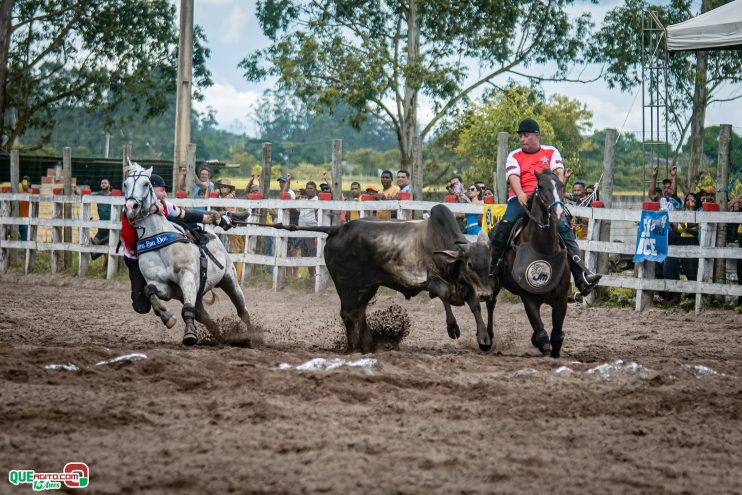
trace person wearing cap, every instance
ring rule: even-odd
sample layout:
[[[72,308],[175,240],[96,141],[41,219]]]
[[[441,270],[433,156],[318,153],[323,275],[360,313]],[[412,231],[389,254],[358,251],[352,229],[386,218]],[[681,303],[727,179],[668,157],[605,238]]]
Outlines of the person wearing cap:
[[[660,202],[660,210],[665,211],[673,211],[682,209],[683,205],[676,194],[677,190],[677,167],[673,165],[670,169],[670,177],[662,180],[663,187],[661,192],[656,189],[658,170],[658,165],[652,166],[652,176],[648,191],[648,195],[651,201]]]
[[[209,211],[205,213],[199,210],[192,210],[179,207],[167,200],[167,187],[163,178],[156,174],[151,174],[149,180],[157,202],[157,213],[162,214],[175,223],[192,224],[201,223],[221,226],[225,230],[231,229],[233,225],[229,216],[220,214],[215,211]],[[124,252],[124,260],[129,272],[129,276],[131,284],[131,292],[132,306],[137,313],[145,314],[151,310],[151,303],[145,293],[146,282],[139,268],[136,246],[138,238],[136,228],[127,220],[126,215],[122,212],[122,223],[120,237]]]
[[[284,193],[288,193],[291,197],[291,199],[296,199],[296,193],[290,188],[291,178],[291,174],[286,174],[279,177],[278,179],[280,190],[280,192]]]
[[[493,275],[499,277],[508,240],[513,227],[517,220],[527,216],[525,208],[529,198],[535,191],[538,181],[535,172],[549,168],[561,182],[565,183],[563,160],[558,150],[554,146],[541,145],[539,124],[532,118],[526,118],[520,122],[517,132],[521,146],[509,154],[505,163],[506,177],[510,185],[509,199],[503,217],[491,234],[493,250]],[[589,294],[602,276],[592,272],[584,265],[574,232],[570,227],[566,214],[559,222],[558,231],[568,250],[570,267],[577,288],[584,295]]]

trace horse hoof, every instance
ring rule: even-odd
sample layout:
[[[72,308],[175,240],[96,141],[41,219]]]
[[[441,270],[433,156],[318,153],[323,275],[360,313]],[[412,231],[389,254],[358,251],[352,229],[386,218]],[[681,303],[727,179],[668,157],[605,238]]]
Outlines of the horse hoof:
[[[188,346],[192,346],[196,344],[198,339],[197,339],[196,335],[190,334],[188,334],[184,336],[182,341],[183,345]]]
[[[170,329],[174,327],[177,322],[177,318],[176,318],[173,316],[171,316],[167,321],[165,324],[168,329]]]
[[[560,356],[560,352],[555,350],[552,350],[550,357],[555,358],[559,358]]]
[[[482,352],[488,352],[492,347],[492,343],[486,344],[479,343],[479,347]]]
[[[551,356],[552,350],[551,344],[548,343],[543,345],[539,348],[541,352],[544,357],[548,357]]]

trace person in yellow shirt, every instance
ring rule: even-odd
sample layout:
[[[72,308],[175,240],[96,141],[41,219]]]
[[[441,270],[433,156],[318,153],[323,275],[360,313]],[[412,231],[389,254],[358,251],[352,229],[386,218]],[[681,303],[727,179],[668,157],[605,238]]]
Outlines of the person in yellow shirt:
[[[399,189],[397,186],[392,185],[392,175],[391,171],[386,170],[382,172],[381,177],[382,190],[377,195],[377,200],[386,200],[395,199]],[[378,219],[383,219],[387,220],[392,218],[392,211],[386,210],[388,211],[377,211],[376,215]]]
[[[350,190],[351,196],[350,200],[360,202],[361,200],[361,186],[359,182],[352,182],[350,186]],[[360,218],[360,211],[348,211],[346,217],[348,221],[356,220]]]

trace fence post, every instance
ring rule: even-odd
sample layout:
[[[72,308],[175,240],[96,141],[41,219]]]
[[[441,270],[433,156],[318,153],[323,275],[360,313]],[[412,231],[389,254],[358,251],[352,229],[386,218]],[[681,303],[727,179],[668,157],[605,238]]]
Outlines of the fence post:
[[[122,251],[122,256],[114,256],[120,239],[120,232],[119,227],[121,223],[121,206],[111,204],[111,214],[110,218],[111,228],[109,228],[109,250],[107,258],[106,277],[107,279],[111,279],[116,275],[120,259],[124,258],[123,251],[123,246],[121,247]]]
[[[716,201],[720,206],[720,211],[727,211],[728,207],[728,196],[727,189],[729,185],[731,125],[723,123],[720,127],[718,155],[716,194]],[[714,282],[721,283],[726,283],[726,260],[718,258],[714,260]],[[716,247],[726,247],[727,242],[726,235],[727,233],[726,224],[720,224],[717,229],[716,238]]]
[[[0,240],[4,240],[6,238],[6,234],[7,228],[3,220],[5,218],[9,215],[9,206],[10,202],[4,200],[0,202]],[[0,272],[3,273],[7,271],[9,264],[9,258],[10,248],[0,248]]]
[[[89,261],[90,257],[90,253],[85,251],[80,251],[78,254],[78,269],[77,273],[80,277],[87,275]],[[89,227],[80,227],[79,232],[79,246],[86,247],[90,245],[89,232]],[[84,195],[80,208],[80,215],[79,217],[81,222],[86,222],[90,217],[90,207],[91,203],[84,201]]]
[[[68,198],[72,196],[72,174],[71,151],[71,147],[63,147],[63,162],[64,184],[64,196]],[[68,220],[72,218],[72,203],[65,202],[63,206],[64,215],[64,219]],[[63,239],[65,243],[72,244],[72,227],[64,227],[63,231],[64,235]],[[64,267],[69,268],[72,266],[72,252],[68,250],[64,250]]]
[[[287,238],[276,236],[274,239],[274,253],[273,278],[273,290],[276,291],[283,289],[284,282],[285,268],[277,264],[277,259],[285,259],[287,255]],[[284,208],[279,208],[277,211],[277,216],[273,222],[284,223],[285,217],[287,213]]]
[[[39,216],[39,212],[40,204],[38,200],[38,192],[33,192],[36,197],[36,201],[29,201],[29,216],[28,241],[33,243],[34,247],[26,249],[24,268],[24,272],[26,275],[35,270],[36,248],[36,244],[38,233],[38,227],[35,223]]]
[[[615,161],[615,147],[617,139],[617,131],[614,129],[605,129],[605,138],[603,164],[603,177],[601,194],[603,203],[605,208],[612,208],[612,200],[613,184]],[[607,274],[610,270],[609,253],[601,253],[598,255],[597,272],[603,274]],[[610,241],[611,222],[608,220],[603,220],[599,222],[599,240],[605,242]],[[605,293],[605,289],[601,287],[596,287],[594,299],[601,299]]]
[[[699,247],[715,247],[717,224],[704,222],[699,224],[700,232]],[[699,258],[698,270],[696,280],[697,284],[704,282],[708,282],[711,277],[711,271],[713,268],[713,260],[709,263],[706,258]],[[695,308],[695,313],[697,316],[700,312],[704,296],[700,291],[696,293]]]
[[[317,263],[315,266],[315,292],[319,292],[327,288],[329,281],[329,274],[325,265],[322,263],[325,239],[320,237],[317,233],[316,242],[316,255],[315,259]],[[330,225],[331,221],[332,213],[323,209],[319,209],[317,214],[318,220],[318,225]]]
[[[509,134],[506,132],[498,132],[497,137],[497,158],[496,169],[493,175],[493,191],[495,194],[497,204],[505,204],[507,201],[507,181],[505,173],[505,164],[509,152],[508,149],[508,144]]]
[[[342,139],[332,139],[332,176],[331,180],[332,184],[332,198],[337,201],[341,199],[342,193]],[[340,212],[333,210],[331,217],[332,221],[331,224],[336,225],[340,225]]]
[[[185,183],[183,188],[187,198],[192,198],[193,194],[195,179],[196,157],[197,146],[193,143],[188,143],[186,151],[186,170]],[[178,178],[178,183],[180,179]]]
[[[61,267],[61,252],[56,249],[52,249],[50,257],[50,272],[53,274],[57,273]],[[52,205],[52,219],[58,219],[63,217],[63,204],[55,200]],[[52,243],[56,244],[60,243],[62,236],[61,227],[55,226],[52,229]]]

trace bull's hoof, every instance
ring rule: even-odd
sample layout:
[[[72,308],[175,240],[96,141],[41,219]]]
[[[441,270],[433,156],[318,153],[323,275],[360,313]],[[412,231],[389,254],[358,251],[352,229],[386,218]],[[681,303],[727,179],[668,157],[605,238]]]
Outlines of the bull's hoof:
[[[198,341],[197,337],[195,333],[186,333],[184,336],[182,341],[183,345],[187,346],[191,346],[195,345]]]
[[[479,343],[479,347],[482,352],[489,352],[492,347],[492,343],[487,344]]]
[[[451,339],[458,339],[460,336],[460,330],[458,325],[456,324],[449,324],[451,325],[447,325],[447,330],[448,334]]]

